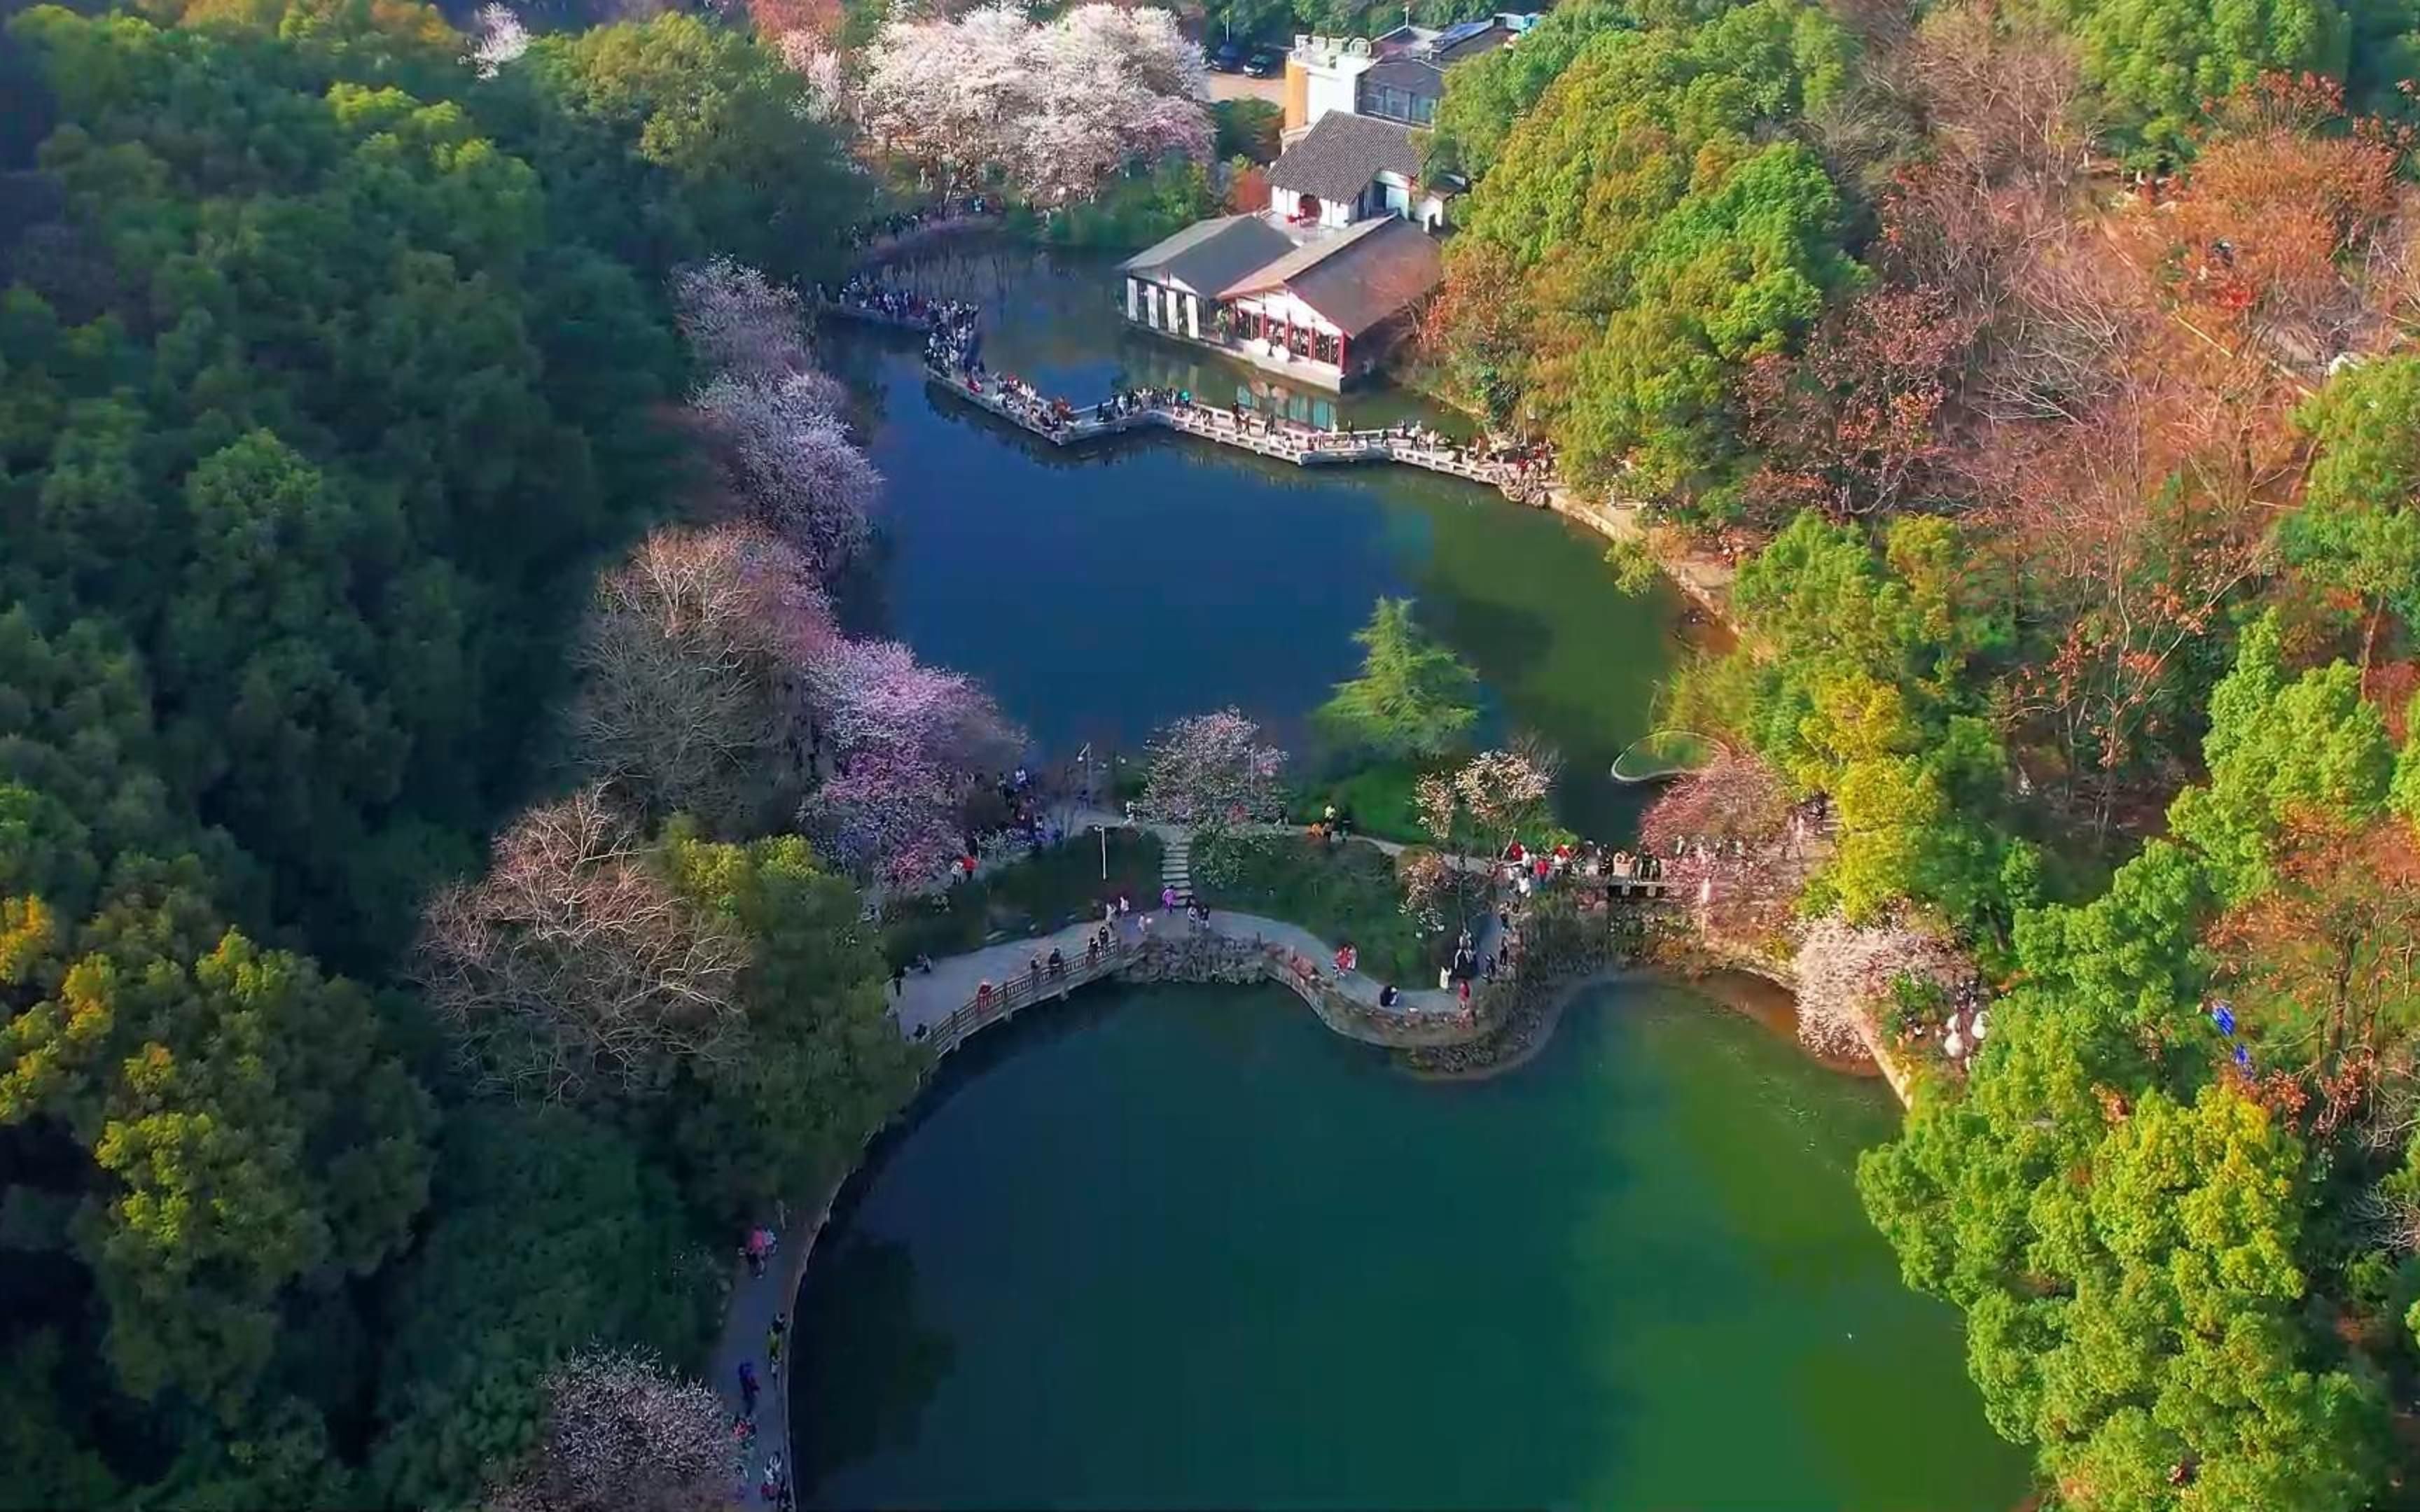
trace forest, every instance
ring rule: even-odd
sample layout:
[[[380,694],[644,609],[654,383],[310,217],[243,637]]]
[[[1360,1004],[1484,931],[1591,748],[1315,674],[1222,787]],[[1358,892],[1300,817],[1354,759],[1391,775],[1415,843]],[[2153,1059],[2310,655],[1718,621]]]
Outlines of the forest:
[[[0,306],[0,1419],[5,1505],[570,1507],[686,1504],[728,1423],[691,1380],[742,1219],[832,1181],[916,1086],[922,1056],[890,1030],[862,888],[928,874],[955,848],[968,791],[1023,744],[981,687],[839,625],[833,590],[878,537],[847,398],[801,337],[801,290],[839,274],[894,162],[1071,215],[1208,156],[1194,60],[1159,12],[873,16],[779,0],[722,15],[446,17],[409,0],[197,0],[106,14],[24,8],[8,27]],[[1796,958],[1803,1026],[1897,1056],[1916,1082],[1904,1133],[1863,1161],[1859,1188],[1911,1285],[1958,1306],[1992,1426],[2037,1450],[2045,1506],[2333,1512],[2406,1498],[2420,1384],[2420,216],[2409,88],[2420,15],[2399,4],[1570,0],[1521,41],[1450,74],[1429,159],[1470,182],[1415,376],[1479,416],[1551,441],[1569,477],[1651,507],[1648,541],[1614,552],[1623,577],[1663,553],[1728,556],[1737,642],[1683,669],[1664,715],[1730,752],[1649,814],[1647,841],[1714,831],[1703,927]],[[1114,55],[1124,71],[1096,90],[933,91],[932,56],[1085,70]],[[1821,795],[1833,825],[1820,865],[1778,866],[1793,806]]]
[[[1569,472],[1654,507],[1654,549],[1727,555],[1739,645],[1688,665],[1668,692],[1667,722],[1719,738],[1732,754],[1649,812],[1646,841],[1714,832],[1729,851],[1702,863],[1706,927],[1738,944],[1792,954],[1809,1043],[1893,1054],[1916,1083],[1904,1134],[1862,1162],[1860,1190],[1911,1284],[1963,1310],[1971,1371],[1997,1430],[2037,1447],[2043,1495],[2059,1507],[2352,1508],[2406,1496],[2420,1319],[2420,830],[2414,613],[2420,610],[2420,362],[2411,354],[2420,223],[2407,85],[2412,16],[2382,7],[2277,6],[2242,29],[2224,8],[2032,5],[1634,7],[1579,0],[1512,47],[1451,73],[1430,157],[1477,179],[1427,335],[1439,381],[1466,404],[1549,435]],[[1820,794],[1834,827],[1819,865],[1790,866],[1789,803]]]

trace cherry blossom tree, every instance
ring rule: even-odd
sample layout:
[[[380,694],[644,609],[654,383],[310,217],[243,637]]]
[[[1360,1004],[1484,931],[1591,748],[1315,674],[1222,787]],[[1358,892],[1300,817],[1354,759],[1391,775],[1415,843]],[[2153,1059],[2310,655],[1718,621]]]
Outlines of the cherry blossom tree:
[[[691,402],[721,440],[726,471],[751,517],[811,556],[828,578],[842,569],[867,544],[881,476],[853,442],[833,407],[836,386],[823,375],[801,373],[770,383],[721,377],[700,390]]]
[[[1789,797],[1780,777],[1756,756],[1727,750],[1702,768],[1673,779],[1649,807],[1641,820],[1641,839],[1650,850],[1661,852],[1699,841],[1741,841],[1760,845],[1775,844],[1785,834],[1790,815]]]
[[[1145,758],[1143,792],[1137,804],[1138,810],[1154,819],[1185,824],[1216,824],[1274,818],[1283,810],[1279,780],[1286,755],[1280,748],[1261,743],[1261,727],[1233,708],[1180,719],[1163,728],[1150,742]]]
[[[824,595],[805,555],[756,527],[728,524],[705,531],[663,530],[649,537],[624,565],[602,578],[576,644],[575,662],[584,676],[569,719],[571,763],[591,779],[612,783],[649,813],[686,811],[721,828],[794,806],[807,749],[802,687],[806,667],[838,640]]]
[[[474,12],[464,56],[480,79],[494,79],[503,68],[525,54],[532,40],[524,23],[506,5],[490,2]]]
[[[842,56],[814,33],[796,31],[781,35],[778,47],[784,65],[804,79],[812,89],[807,109],[811,118],[830,123],[846,117],[850,108],[850,95]]]
[[[618,1512],[626,1507],[656,1512],[706,1512],[728,1505],[737,1463],[726,1410],[714,1391],[699,1382],[676,1378],[645,1352],[588,1350],[567,1356],[551,1367],[542,1384],[546,1412],[542,1440],[509,1480],[488,1493],[485,1512]]]
[[[887,24],[866,54],[860,112],[867,131],[895,156],[918,163],[947,190],[971,184],[985,168],[999,167],[1022,194],[1046,207],[1090,197],[1125,162],[1175,153],[1200,160],[1211,149],[1211,125],[1202,105],[1200,49],[1183,37],[1168,10],[1083,5],[1039,25],[1016,4],[985,6],[958,19],[897,19]]]
[[[1748,940],[1769,939],[1786,928],[1809,869],[1811,834],[1791,823],[1789,798],[1778,775],[1754,756],[1727,752],[1699,771],[1674,779],[1648,809],[1641,820],[1641,849],[1656,857],[1664,879],[1706,933]]]
[[[987,693],[965,675],[920,664],[908,647],[893,641],[850,640],[832,643],[806,668],[805,693],[833,763],[833,773],[808,801],[802,816],[848,866],[894,887],[912,889],[932,881],[941,865],[958,851],[965,800],[983,775],[1013,762],[1024,736],[1003,717]]]
[[[796,291],[773,284],[759,270],[722,255],[676,269],[669,282],[679,330],[702,371],[747,381],[776,381],[814,369],[804,337],[805,315]],[[836,385],[827,410],[839,409]]]
[[[1826,915],[1808,925],[1794,958],[1798,983],[1798,1035],[1805,1046],[1822,1056],[1845,1057],[1869,1055],[1877,1034],[1876,1010],[1903,982],[1926,984],[1949,992],[1973,976],[1972,965],[1950,942],[1934,933],[1900,923],[1871,927],[1854,926],[1838,915]]]
[[[633,827],[612,808],[601,786],[524,813],[495,842],[489,872],[475,884],[448,887],[428,902],[411,969],[432,1010],[453,1037],[459,1060],[478,1089],[548,1102],[645,1095],[662,1090],[676,1061],[712,1061],[731,1055],[744,1023],[735,990],[748,953],[744,940],[683,903],[651,866],[651,855]]]

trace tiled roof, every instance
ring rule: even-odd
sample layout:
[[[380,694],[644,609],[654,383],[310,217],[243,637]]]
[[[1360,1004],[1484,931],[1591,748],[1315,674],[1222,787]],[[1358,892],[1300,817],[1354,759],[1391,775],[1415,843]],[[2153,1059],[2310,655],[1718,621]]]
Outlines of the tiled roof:
[[[1419,177],[1420,152],[1410,129],[1395,123],[1340,111],[1329,111],[1277,160],[1266,175],[1271,187],[1311,194],[1324,200],[1348,201],[1358,195],[1381,171],[1391,171],[1410,180]]]
[[[1258,215],[1241,214],[1200,222],[1180,231],[1122,263],[1119,270],[1165,284],[1177,282],[1205,297],[1293,249],[1293,239]]]
[[[1413,95],[1435,99],[1441,98],[1444,81],[1444,71],[1430,59],[1419,55],[1387,59],[1373,66],[1362,75],[1363,87],[1382,85],[1402,89]]]
[[[1435,240],[1412,224],[1391,215],[1361,222],[1342,234],[1306,245],[1230,285],[1219,293],[1221,301],[1282,287],[1350,337],[1357,336],[1402,312],[1430,292],[1441,279],[1441,257]]]

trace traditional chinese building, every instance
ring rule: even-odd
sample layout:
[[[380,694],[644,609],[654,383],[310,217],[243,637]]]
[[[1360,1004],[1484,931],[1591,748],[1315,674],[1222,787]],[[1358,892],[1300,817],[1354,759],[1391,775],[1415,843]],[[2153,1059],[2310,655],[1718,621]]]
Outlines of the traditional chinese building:
[[[1230,339],[1268,364],[1327,387],[1373,370],[1407,330],[1419,305],[1442,277],[1437,243],[1419,228],[1396,216],[1366,220],[1339,234],[1311,241],[1225,285],[1218,297],[1229,313]]]

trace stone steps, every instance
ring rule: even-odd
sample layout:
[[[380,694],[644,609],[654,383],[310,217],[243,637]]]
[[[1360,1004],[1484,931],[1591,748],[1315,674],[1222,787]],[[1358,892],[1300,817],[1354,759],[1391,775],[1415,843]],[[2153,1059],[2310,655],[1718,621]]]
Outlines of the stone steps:
[[[1189,872],[1190,837],[1184,836],[1168,840],[1164,844],[1161,875],[1164,888],[1173,887],[1179,904],[1189,904],[1195,900]]]

